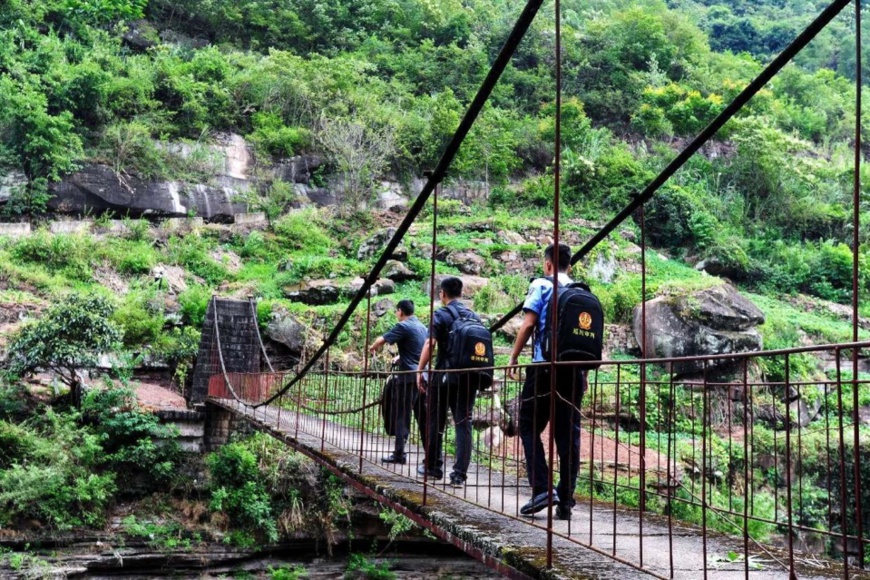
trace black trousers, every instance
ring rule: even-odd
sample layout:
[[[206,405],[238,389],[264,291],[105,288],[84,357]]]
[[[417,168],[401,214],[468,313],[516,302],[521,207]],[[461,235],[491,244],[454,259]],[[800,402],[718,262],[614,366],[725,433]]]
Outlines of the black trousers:
[[[467,376],[457,375],[454,381],[442,382],[443,374],[435,373],[433,382],[427,386],[428,410],[427,414],[428,426],[428,439],[426,439],[426,468],[437,473],[443,473],[443,461],[442,454],[444,433],[446,428],[448,409],[452,412],[456,435],[456,459],[452,473],[458,479],[465,481],[471,460],[472,444],[472,414],[478,389],[470,384]]]
[[[586,387],[585,373],[575,369],[557,368],[554,423],[551,427],[559,460],[559,481],[556,488],[561,504],[569,506],[574,506],[573,495],[579,470],[580,454],[580,406]],[[528,366],[521,397],[519,433],[524,449],[529,482],[534,496],[548,490],[550,473],[547,463],[548,456],[540,437],[550,420],[551,392],[550,368],[546,366]]]
[[[412,411],[417,423],[420,435],[420,441],[424,442],[426,437],[425,426],[425,395],[420,394],[416,386],[416,375],[409,373],[398,376],[393,385],[393,401],[391,410],[395,427],[395,437],[394,456],[399,457],[405,456],[405,446],[410,434],[410,426]]]

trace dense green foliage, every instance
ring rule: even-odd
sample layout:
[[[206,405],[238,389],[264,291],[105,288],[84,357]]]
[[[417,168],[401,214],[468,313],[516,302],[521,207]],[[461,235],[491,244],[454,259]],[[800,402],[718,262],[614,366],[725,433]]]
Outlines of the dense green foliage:
[[[177,160],[166,141],[187,140],[196,150],[215,131],[236,131],[249,138],[262,156],[286,157],[303,152],[324,153],[330,162],[321,178],[342,186],[349,208],[369,198],[376,180],[389,173],[404,181],[434,166],[519,9],[495,0],[432,3],[418,1],[354,3],[276,0],[239,6],[234,2],[154,1],[8,3],[0,22],[0,167],[21,169],[28,180],[5,206],[8,215],[36,215],[45,208],[48,184],[87,160],[107,163],[120,174],[208,179],[206,157]],[[842,16],[809,48],[799,66],[789,66],[720,134],[721,140],[668,184],[648,207],[651,241],[676,253],[719,260],[732,279],[771,290],[808,292],[832,300],[844,300],[849,290],[841,265],[850,239],[850,161],[845,149],[854,127],[848,51],[830,47],[835,34],[849,40],[848,19]],[[762,63],[810,20],[822,3],[670,2],[575,2],[564,6],[563,211],[596,220],[617,212],[673,155],[680,138],[693,136],[715,116],[760,69]],[[552,194],[553,85],[551,13],[543,9],[450,169],[452,179],[481,179],[495,186],[493,204],[549,208]],[[247,200],[276,220],[293,197],[285,183],[275,182],[264,197]],[[143,13],[154,25],[137,24],[137,33],[155,44],[144,52],[124,43],[118,33]],[[227,274],[193,249],[180,259],[214,282]],[[183,30],[173,43],[159,41],[157,29]],[[123,268],[146,269],[150,262],[140,260]],[[259,252],[253,239],[247,254]]]
[[[104,522],[106,511],[118,496],[135,497],[152,491],[169,479],[176,466],[178,451],[171,432],[152,414],[136,410],[132,393],[122,388],[90,391],[80,412],[57,412],[46,406],[21,423],[16,415],[0,415],[0,522],[4,526],[23,526],[26,521],[35,521],[55,529],[67,529],[77,526],[97,526]],[[155,442],[156,437],[166,438],[163,442]]]

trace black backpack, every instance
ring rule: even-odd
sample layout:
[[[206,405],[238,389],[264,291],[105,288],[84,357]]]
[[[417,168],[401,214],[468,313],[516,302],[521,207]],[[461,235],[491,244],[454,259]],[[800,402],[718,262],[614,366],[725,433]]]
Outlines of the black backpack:
[[[446,368],[455,369],[470,369],[468,373],[470,384],[478,388],[488,388],[493,383],[493,373],[494,359],[491,333],[477,318],[461,314],[451,303],[446,307],[454,319],[450,327],[445,358]]]
[[[604,321],[602,308],[599,300],[590,290],[589,286],[581,282],[564,285],[547,277],[554,284],[558,301],[557,306],[557,344],[556,361],[595,361],[595,364],[584,365],[584,368],[594,369],[599,367],[602,356]],[[541,339],[542,351],[545,360],[552,360],[552,340],[551,311],[549,311]],[[551,303],[547,303],[547,308],[552,309]]]

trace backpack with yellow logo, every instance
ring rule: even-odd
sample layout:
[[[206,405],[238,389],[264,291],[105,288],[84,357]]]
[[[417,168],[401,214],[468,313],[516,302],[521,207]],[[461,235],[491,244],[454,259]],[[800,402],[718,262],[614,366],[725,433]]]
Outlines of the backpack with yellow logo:
[[[583,365],[583,368],[598,369],[602,356],[604,320],[602,308],[599,300],[590,290],[589,286],[581,282],[564,285],[556,281],[557,311],[557,328],[556,361],[592,361],[596,364]],[[547,303],[548,313],[541,339],[542,353],[546,360],[552,360],[552,348],[551,343],[553,333],[551,323],[552,305]],[[545,278],[553,282],[551,277]]]
[[[482,389],[492,385],[494,361],[492,339],[491,333],[476,316],[462,315],[452,302],[446,306],[454,319],[449,330],[446,357],[447,368],[454,369],[468,369],[468,375],[471,385]]]

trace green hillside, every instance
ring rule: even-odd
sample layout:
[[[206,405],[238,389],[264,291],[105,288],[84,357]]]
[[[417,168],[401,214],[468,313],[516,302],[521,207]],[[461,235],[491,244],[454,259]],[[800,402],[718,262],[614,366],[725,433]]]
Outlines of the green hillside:
[[[138,498],[173,478],[176,450],[135,447],[159,429],[133,412],[105,429],[93,425],[130,401],[91,395],[81,411],[65,407],[60,396],[70,384],[36,394],[22,382],[48,356],[33,344],[34,319],[47,321],[37,337],[56,337],[66,311],[95,295],[106,329],[98,346],[79,336],[79,351],[110,350],[117,354],[116,381],[129,381],[132,368],[146,358],[168,363],[178,386],[186,383],[210,296],[256,296],[262,326],[276,313],[295,315],[319,336],[330,331],[351,296],[314,306],[289,299],[287,289],[309,279],[331,279],[343,287],[369,270],[379,256],[359,256],[360,245],[374,232],[400,222],[399,212],[359,210],[383,179],[407,186],[436,164],[522,7],[499,0],[261,0],[0,0],[0,177],[24,174],[2,207],[2,222],[30,221],[37,231],[26,238],[0,237],[0,307],[11,314],[0,332],[7,352],[1,384],[0,457],[0,527],[35,521],[52,529],[100,525],[131,469],[153,478]],[[852,15],[844,13],[655,195],[645,210],[649,253],[647,295],[642,297],[635,243],[640,228],[631,220],[576,269],[585,278],[598,257],[619,266],[611,280],[594,282],[610,323],[627,325],[641,299],[713,286],[726,277],[751,296],[768,318],[761,330],[768,349],[851,340],[849,315],[836,306],[850,303],[852,284],[852,151],[855,128]],[[581,243],[626,205],[824,6],[820,1],[568,0],[563,2],[562,207],[565,231]],[[530,272],[507,271],[501,253],[512,252],[534,265],[552,216],[555,95],[553,7],[546,4],[450,168],[448,184],[486,182],[489,199],[464,206],[453,199],[439,204],[439,249],[476,253],[487,282],[475,297],[475,308],[493,320],[522,298]],[[205,148],[222,132],[238,133],[255,146],[259,189],[245,201],[268,214],[269,222],[249,227],[218,224],[148,222],[110,213],[86,216],[96,224],[92,233],[55,234],[48,232],[50,186],[89,163],[108,166],[117,176],[208,183],[209,164],[174,153],[178,147]],[[241,530],[267,529],[271,540],[280,534],[266,500],[296,482],[258,479],[256,445],[248,442],[211,461],[243,466],[255,492],[240,500],[227,482],[221,508]],[[310,178],[315,185],[346,184],[337,208],[300,208],[291,184],[265,174],[270,165],[301,154],[326,160]],[[432,215],[429,207],[404,242],[414,280],[397,283],[395,294],[428,305],[421,280],[429,274]],[[870,316],[867,230],[863,227],[859,252],[861,316]],[[358,312],[339,340],[339,347],[360,345],[365,313]],[[184,285],[169,289],[154,282],[153,268],[180,268]],[[797,356],[793,372],[806,380],[825,376],[818,360]],[[85,449],[56,461],[54,445]],[[694,269],[703,260],[716,264],[715,276]],[[441,261],[437,273],[460,273],[456,265]],[[371,331],[381,333],[392,322],[384,316]],[[870,223],[870,211],[862,200],[861,223]],[[115,449],[107,444],[115,436],[126,441]],[[870,172],[861,170],[864,197]],[[781,368],[759,369],[776,379]],[[33,420],[48,407],[58,412]]]

